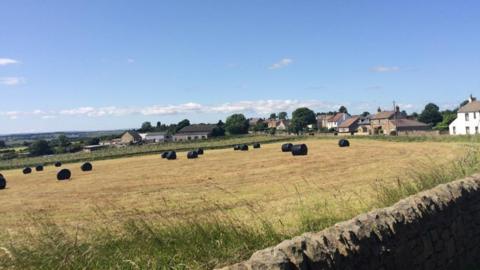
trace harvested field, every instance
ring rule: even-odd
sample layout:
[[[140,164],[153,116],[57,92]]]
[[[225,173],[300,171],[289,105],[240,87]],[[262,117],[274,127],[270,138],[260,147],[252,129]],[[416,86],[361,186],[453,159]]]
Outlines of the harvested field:
[[[82,172],[79,164],[66,164],[62,167],[72,170],[71,181],[56,181],[56,174],[59,169],[52,166],[46,166],[43,171],[25,175],[18,169],[0,172],[9,180],[7,189],[0,191],[0,216],[0,225],[11,230],[23,225],[25,215],[38,212],[45,213],[61,224],[76,224],[88,226],[92,218],[98,218],[95,208],[107,214],[134,215],[134,210],[140,210],[146,215],[182,218],[192,215],[202,215],[218,211],[226,211],[248,220],[252,211],[263,217],[274,220],[281,219],[284,225],[293,221],[299,200],[317,199],[334,200],[338,194],[356,194],[358,202],[367,201],[373,192],[371,186],[378,179],[393,181],[398,177],[406,178],[412,169],[420,169],[425,165],[448,163],[464,153],[464,145],[457,143],[427,142],[393,142],[352,139],[350,148],[339,148],[337,139],[309,139],[298,143],[306,143],[309,149],[308,156],[293,157],[290,153],[281,153],[281,143],[263,144],[260,150],[243,152],[230,149],[208,150],[200,159],[188,160],[186,153],[178,153],[178,160],[166,161],[159,154],[91,162],[95,169],[89,172]]]

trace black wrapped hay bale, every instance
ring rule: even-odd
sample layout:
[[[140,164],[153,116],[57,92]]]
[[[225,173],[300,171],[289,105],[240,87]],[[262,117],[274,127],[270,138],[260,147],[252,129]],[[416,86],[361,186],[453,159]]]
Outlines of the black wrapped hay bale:
[[[257,149],[261,147],[260,143],[254,143],[253,146],[254,149]]]
[[[60,170],[57,174],[57,180],[62,181],[62,180],[66,180],[70,179],[71,175],[71,174],[70,170],[66,169],[64,169]]]
[[[350,145],[349,141],[346,139],[342,139],[340,140],[339,141],[339,147],[349,147]]]
[[[162,153],[161,156],[164,160],[165,159],[170,151],[166,151]]]
[[[239,150],[244,151],[248,151],[249,149],[248,145],[246,144],[242,144],[244,145],[241,145]]]
[[[296,156],[301,155],[307,155],[308,153],[308,146],[307,148],[306,144],[300,144],[298,145],[294,145],[291,149],[292,155]]]
[[[189,151],[187,154],[187,158],[190,159],[194,159],[198,158],[198,152],[196,151]]]
[[[177,156],[175,151],[169,151],[166,156],[166,159],[170,160],[174,160],[178,157]]]
[[[240,145],[235,145],[234,147],[234,151],[236,151],[240,150]]]
[[[23,169],[23,174],[30,174],[32,171],[33,170],[29,167],[27,167]]]
[[[204,149],[202,148],[198,148],[198,149],[194,151],[196,151],[198,155],[203,155],[204,153]]]
[[[85,172],[86,171],[91,171],[93,168],[92,164],[88,162],[85,163],[81,166],[81,170]]]
[[[291,143],[287,143],[283,144],[281,148],[282,152],[291,152],[292,150],[293,144]]]
[[[43,171],[44,168],[43,165],[37,165],[35,168],[36,171],[38,172]]]
[[[0,190],[3,189],[7,188],[6,187],[6,183],[7,184],[6,180],[3,176],[3,175],[0,174]]]
[[[62,165],[62,163],[58,161],[54,163],[54,166],[57,167],[61,167]]]

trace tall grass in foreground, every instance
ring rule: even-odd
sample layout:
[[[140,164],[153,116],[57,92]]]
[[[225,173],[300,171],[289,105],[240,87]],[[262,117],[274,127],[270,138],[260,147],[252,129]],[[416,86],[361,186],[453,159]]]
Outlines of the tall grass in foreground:
[[[254,251],[277,244],[282,240],[309,231],[319,231],[340,221],[348,219],[373,208],[388,206],[405,197],[418,192],[480,171],[480,153],[477,147],[468,146],[464,156],[447,166],[437,166],[435,163],[413,167],[405,178],[399,179],[394,183],[378,180],[374,186],[376,197],[364,202],[362,196],[354,194],[339,194],[337,198],[313,201],[305,200],[299,195],[297,222],[292,227],[278,226],[277,221],[267,220],[253,212],[252,220],[241,219],[223,210],[221,205],[217,205],[220,214],[195,217],[174,221],[163,218],[155,219],[144,217],[139,214],[136,218],[121,221],[117,227],[109,223],[101,224],[95,227],[72,232],[44,217],[31,217],[34,227],[10,236],[7,241],[0,242],[0,269],[207,269],[237,262],[248,258]]]

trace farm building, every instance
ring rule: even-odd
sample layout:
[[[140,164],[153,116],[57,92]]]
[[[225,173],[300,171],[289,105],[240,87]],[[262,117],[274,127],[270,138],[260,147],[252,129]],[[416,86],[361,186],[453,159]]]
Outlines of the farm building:
[[[83,147],[83,151],[88,153],[102,149],[108,147],[105,145],[88,145]]]
[[[356,135],[370,135],[372,134],[371,129],[371,115],[369,115],[365,117],[359,117],[357,130],[355,134]]]
[[[169,135],[165,132],[148,132],[150,133],[146,133],[140,134],[144,142],[149,143],[160,143],[167,142],[172,140],[172,136]]]
[[[197,125],[193,125],[187,126],[181,129],[178,133],[173,136],[173,140],[176,141],[187,141],[192,140],[207,139],[211,136],[213,131],[216,127],[216,125],[212,124],[195,124]]]
[[[359,116],[353,116],[340,124],[338,127],[338,132],[344,134],[349,134],[354,135],[354,134],[357,130],[359,126],[359,122],[360,118]]]
[[[460,108],[457,113],[457,117],[449,126],[449,131],[450,135],[462,135],[477,134],[479,133],[480,119],[480,102],[475,99],[477,98],[470,96],[468,103]]]
[[[142,142],[143,140],[141,136],[138,132],[134,131],[126,131],[121,137],[120,142],[123,144],[134,144]]]
[[[338,130],[339,125],[341,124],[348,119],[352,117],[347,113],[337,113],[332,117],[327,120],[327,126],[325,126],[329,129],[333,129]]]
[[[278,130],[279,131],[287,131],[289,127],[290,121],[291,120],[282,120],[284,119],[279,120],[273,119],[269,119],[268,122],[268,128],[274,128]]]
[[[327,128],[328,119],[329,120],[335,115],[321,114],[319,116],[318,114],[316,118],[317,122],[317,126],[319,129],[326,128]]]

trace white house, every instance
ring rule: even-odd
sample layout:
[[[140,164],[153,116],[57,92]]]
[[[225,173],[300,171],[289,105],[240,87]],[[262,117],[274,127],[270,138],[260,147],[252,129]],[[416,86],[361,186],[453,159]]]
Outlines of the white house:
[[[340,124],[341,124],[348,119],[352,117],[347,113],[337,113],[336,115],[332,117],[327,120],[327,126],[325,126],[329,129],[333,129],[337,130]]]
[[[480,102],[476,100],[477,99],[471,96],[468,103],[460,108],[457,113],[457,117],[449,126],[449,131],[450,135],[463,135],[478,134],[480,133],[479,129],[480,125]]]
[[[167,133],[165,132],[150,132],[148,133],[144,133],[138,134],[141,136],[143,141],[149,143],[160,143],[162,142],[171,141],[171,136],[167,135]]]

